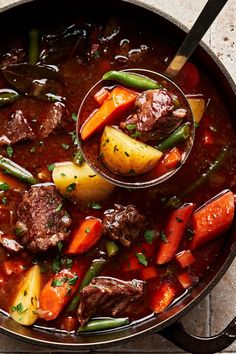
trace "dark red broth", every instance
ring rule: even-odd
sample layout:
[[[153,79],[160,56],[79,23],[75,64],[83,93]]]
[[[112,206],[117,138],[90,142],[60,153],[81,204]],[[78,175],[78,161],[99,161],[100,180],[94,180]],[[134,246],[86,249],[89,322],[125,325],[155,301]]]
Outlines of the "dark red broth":
[[[71,229],[77,228],[81,220],[90,215],[103,219],[103,213],[116,203],[124,205],[134,204],[146,218],[146,229],[153,230],[156,236],[151,246],[142,234],[131,248],[120,247],[121,253],[103,269],[101,275],[114,277],[123,280],[142,279],[141,275],[146,266],[140,263],[137,271],[129,270],[130,256],[134,257],[137,252],[144,253],[149,266],[156,266],[157,276],[147,281],[145,296],[129,315],[131,320],[136,320],[151,314],[150,301],[153,291],[165,283],[174,285],[176,299],[185,292],[178,281],[177,275],[183,272],[175,259],[165,265],[159,266],[155,265],[157,250],[163,239],[159,236],[165,228],[169,216],[173,209],[165,205],[172,196],[180,197],[183,202],[195,203],[197,208],[224,189],[230,189],[236,194],[236,139],[230,116],[219,88],[211,83],[206,72],[196,65],[187,64],[176,81],[185,94],[201,94],[209,104],[196,132],[194,146],[186,164],[168,181],[158,186],[142,190],[130,190],[117,187],[109,198],[99,203],[99,208],[95,210],[90,206],[70,202],[69,197],[65,202],[65,206],[72,219]],[[50,135],[44,138],[38,135],[39,124],[38,117],[46,112],[51,103],[32,97],[28,97],[23,94],[17,101],[10,105],[0,108],[0,136],[4,135],[4,127],[8,116],[20,109],[30,120],[36,136],[34,140],[26,140],[12,144],[12,152],[5,146],[0,146],[0,154],[11,159],[28,170],[34,175],[43,174],[43,181],[52,181],[48,165],[58,162],[71,161],[77,148],[74,143],[76,124],[71,115],[77,112],[81,102],[87,92],[107,71],[134,68],[144,68],[162,73],[170,61],[175,49],[171,44],[151,33],[147,29],[139,28],[132,24],[126,24],[119,20],[113,20],[107,23],[81,24],[77,26],[89,32],[88,40],[77,40],[68,41],[62,36],[53,40],[45,36],[49,34],[61,34],[66,29],[52,29],[40,35],[45,37],[41,44],[40,62],[58,66],[60,78],[60,89],[52,92],[60,95],[66,108],[67,118],[59,129],[54,130]],[[60,255],[57,248],[40,253],[33,254],[25,250],[17,255],[13,255],[0,245],[0,308],[8,313],[18,284],[28,268],[34,264],[40,264],[44,285],[54,274],[51,266],[56,259],[65,258],[63,251],[66,247],[66,242]],[[219,253],[224,244],[224,234],[222,237],[192,252],[197,261],[184,270],[191,276],[194,286],[214,268]],[[21,193],[14,191],[1,191],[0,220],[0,231],[5,234],[14,234],[14,220],[17,207],[23,191],[30,188],[27,184],[21,183]],[[26,61],[27,43],[27,34],[23,37],[11,40],[1,47],[1,63]],[[201,176],[218,157],[224,147],[230,145],[228,153],[218,169],[203,183],[188,192],[180,194]],[[76,259],[88,267],[92,260],[106,254],[104,236],[95,246],[83,255],[67,257],[74,261]],[[66,328],[62,319],[68,315],[64,312],[52,323],[41,320],[35,323],[61,329]],[[4,262],[8,260],[15,260],[15,268],[9,276],[4,272]],[[0,88],[11,88],[4,76],[0,73]],[[178,251],[185,249],[188,243],[189,233],[186,234]],[[23,271],[18,270],[19,264],[24,267]],[[72,329],[79,325],[75,322]]]

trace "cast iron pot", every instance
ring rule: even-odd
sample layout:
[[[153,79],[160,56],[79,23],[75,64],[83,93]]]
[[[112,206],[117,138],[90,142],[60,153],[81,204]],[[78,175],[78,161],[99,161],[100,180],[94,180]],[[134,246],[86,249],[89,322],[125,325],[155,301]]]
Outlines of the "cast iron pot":
[[[230,265],[236,254],[236,223],[235,221],[225,238],[224,246],[216,264],[210,273],[206,275],[196,287],[179,301],[157,317],[151,317],[121,329],[108,331],[103,333],[75,336],[31,328],[23,327],[7,317],[0,317],[0,331],[15,338],[32,343],[55,348],[76,350],[118,345],[141,334],[157,332],[174,343],[181,348],[192,353],[213,353],[221,351],[232,343],[236,338],[236,317],[223,332],[213,337],[205,338],[197,337],[187,334],[184,329],[178,321],[201,300],[206,296],[219,281]],[[178,46],[184,37],[187,29],[172,18],[158,10],[142,4],[135,0],[100,0],[96,1],[90,0],[83,1],[73,0],[21,0],[1,10],[0,18],[0,33],[6,36],[7,30],[17,33],[22,27],[29,28],[37,26],[37,22],[50,22],[59,20],[63,25],[63,18],[73,13],[79,16],[90,12],[115,16],[121,16],[129,21],[130,18],[151,28],[154,32],[159,33]],[[236,86],[229,74],[209,48],[202,44],[194,54],[194,58],[199,65],[205,68],[212,82],[217,78],[217,86],[220,89],[232,118],[236,116]]]

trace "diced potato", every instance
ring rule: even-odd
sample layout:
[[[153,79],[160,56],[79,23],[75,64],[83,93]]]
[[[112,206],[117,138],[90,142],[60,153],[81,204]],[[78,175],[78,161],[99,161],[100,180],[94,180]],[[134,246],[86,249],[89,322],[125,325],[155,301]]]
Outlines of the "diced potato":
[[[38,318],[37,311],[37,305],[40,294],[41,288],[41,274],[39,265],[35,265],[29,269],[24,277],[20,283],[15,295],[14,300],[10,308],[10,316],[17,322],[23,325],[29,326],[33,324]]]
[[[52,174],[53,180],[57,188],[61,194],[74,201],[83,203],[87,203],[91,201],[100,201],[107,198],[113,190],[114,190],[115,186],[107,181],[103,178],[98,175],[89,167],[87,163],[83,163],[81,166],[76,165],[71,162],[56,163]]]
[[[194,120],[197,123],[199,123],[202,118],[205,111],[205,100],[204,98],[194,97],[188,97],[188,101],[192,111]]]
[[[130,137],[126,134],[117,129],[110,126],[106,126],[103,133],[101,141],[100,152],[103,157],[103,161],[105,164],[113,173],[125,175],[125,174],[130,175],[134,174],[137,175],[143,174],[151,170],[158,162],[163,153],[154,148],[134,139]]]

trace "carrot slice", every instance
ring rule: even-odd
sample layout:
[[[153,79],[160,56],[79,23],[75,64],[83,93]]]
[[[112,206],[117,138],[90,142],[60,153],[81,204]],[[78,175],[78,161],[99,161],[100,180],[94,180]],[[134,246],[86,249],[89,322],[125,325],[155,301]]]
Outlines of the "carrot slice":
[[[152,311],[156,313],[160,313],[164,311],[171,303],[174,300],[176,293],[174,286],[168,283],[162,283],[159,288],[154,291],[151,298],[150,305]]]
[[[60,313],[64,307],[73,296],[77,290],[79,286],[85,272],[85,265],[80,265],[80,267],[77,263],[75,267],[74,265],[71,270],[67,269],[63,269],[52,278],[46,284],[43,289],[40,296],[39,301],[39,308],[38,313],[39,317],[47,321],[57,318]]]
[[[184,268],[190,266],[192,264],[196,261],[195,257],[193,255],[190,250],[185,250],[179,253],[175,256],[177,261],[178,261],[181,267]]]
[[[86,140],[88,138],[93,134],[106,125],[109,124],[132,105],[138,94],[130,90],[117,86],[112,90],[107,99],[102,105],[99,109],[94,112],[83,125],[80,132],[82,140]]]
[[[167,223],[165,235],[166,235],[167,241],[166,243],[162,242],[159,248],[156,260],[156,263],[160,265],[171,261],[177,251],[184,234],[187,224],[193,212],[195,205],[191,203],[182,205],[182,207],[172,212]]]
[[[96,218],[88,218],[90,219],[85,219],[80,225],[78,229],[74,231],[72,235],[72,239],[66,251],[65,250],[65,254],[80,254],[85,252],[96,244],[99,239],[101,238],[102,234],[102,223],[100,219]]]
[[[218,237],[229,228],[233,220],[235,207],[234,200],[234,194],[229,190],[227,190],[222,192],[213,198],[204,205],[194,213],[193,218],[193,232],[194,236],[190,243],[190,249],[193,250],[201,246]]]
[[[7,275],[15,274],[19,274],[26,270],[27,269],[27,265],[26,261],[22,260],[8,260],[3,263],[2,268],[3,272]]]
[[[109,90],[108,90],[104,88],[100,89],[94,96],[94,98],[99,105],[100,106],[105,102],[108,97],[110,93]]]
[[[164,175],[164,174],[169,172],[171,169],[175,169],[179,164],[181,161],[181,154],[178,148],[176,147],[175,147],[172,149],[167,153],[164,156],[156,167],[155,167],[153,172],[155,176],[159,176]]]
[[[158,274],[157,269],[153,266],[149,266],[151,267],[147,267],[141,270],[140,275],[142,279],[142,280],[146,280],[154,278],[158,276]]]
[[[184,289],[185,289],[189,287],[193,284],[193,282],[190,275],[186,272],[181,274],[180,274],[177,276],[180,283]]]
[[[136,271],[142,269],[146,267],[143,263],[140,262],[137,255],[143,255],[147,261],[148,263],[148,259],[152,256],[154,248],[153,245],[146,243],[148,242],[143,242],[142,244],[131,249],[130,252],[122,265],[122,271],[126,272],[129,271]]]

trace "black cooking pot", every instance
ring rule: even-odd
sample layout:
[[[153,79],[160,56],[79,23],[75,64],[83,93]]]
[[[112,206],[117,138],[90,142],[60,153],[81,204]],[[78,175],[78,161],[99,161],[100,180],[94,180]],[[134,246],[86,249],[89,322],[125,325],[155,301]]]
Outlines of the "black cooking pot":
[[[116,345],[142,334],[153,332],[157,332],[188,352],[195,353],[213,353],[221,351],[233,342],[236,338],[236,319],[233,320],[225,330],[216,336],[208,338],[193,337],[185,332],[178,320],[182,317],[210,292],[226,271],[236,255],[236,225],[235,221],[228,234],[217,263],[211,271],[194,289],[179,301],[157,317],[152,317],[121,329],[97,334],[90,334],[77,336],[60,334],[55,332],[44,331],[33,328],[24,327],[7,317],[0,317],[0,329],[3,333],[34,344],[38,344],[61,349],[86,349]],[[100,0],[95,2],[91,0],[82,1],[74,0],[31,0],[20,0],[15,4],[3,9],[0,16],[0,34],[6,35],[7,31],[16,33],[21,29],[37,26],[37,22],[42,23],[53,23],[53,21],[63,24],[63,19],[73,14],[74,17],[77,12],[78,16],[91,12],[119,17],[135,21],[151,28],[154,32],[159,33],[178,46],[185,36],[186,28],[172,18],[158,10],[142,4],[134,0],[123,1],[119,0]],[[236,117],[236,85],[220,62],[207,46],[201,44],[194,54],[194,59],[199,65],[207,70],[208,75],[213,83],[217,77],[216,85],[220,89],[226,105],[232,117]]]

